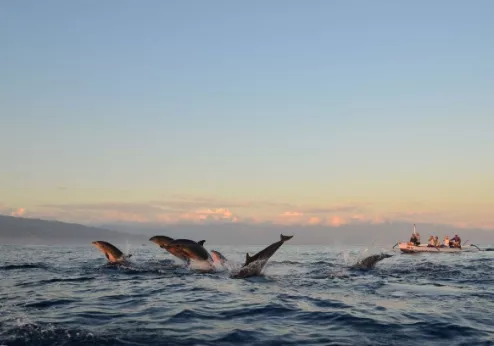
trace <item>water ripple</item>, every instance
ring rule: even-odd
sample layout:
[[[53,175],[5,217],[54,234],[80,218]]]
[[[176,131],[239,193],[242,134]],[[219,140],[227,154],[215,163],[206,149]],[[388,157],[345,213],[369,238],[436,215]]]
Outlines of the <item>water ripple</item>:
[[[2,288],[0,292],[0,344],[15,345],[295,345],[307,344],[314,345],[494,345],[494,263],[491,253],[410,256],[398,254],[380,262],[371,270],[354,270],[350,266],[369,253],[361,249],[334,249],[322,247],[283,246],[268,264],[262,276],[245,279],[230,279],[230,269],[221,268],[216,273],[202,273],[191,270],[159,249],[147,247],[133,249],[133,259],[128,265],[108,265],[99,252],[89,245],[85,247],[2,247],[0,273]],[[248,248],[214,247],[232,261],[230,268],[239,268]]]

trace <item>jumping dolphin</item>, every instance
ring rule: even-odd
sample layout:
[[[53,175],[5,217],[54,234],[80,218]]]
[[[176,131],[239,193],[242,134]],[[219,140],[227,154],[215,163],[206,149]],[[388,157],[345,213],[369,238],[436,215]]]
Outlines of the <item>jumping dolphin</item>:
[[[374,268],[377,262],[378,262],[386,258],[392,257],[392,255],[381,253],[382,254],[377,254],[369,256],[359,261],[354,265],[353,264],[352,268],[359,269],[369,269]]]
[[[132,256],[131,254],[128,255],[124,255],[118,248],[111,244],[105,241],[93,241],[92,244],[102,252],[104,253],[109,262],[114,263],[120,263],[124,261]]]
[[[197,242],[194,241],[189,239],[176,239],[171,242],[174,244],[179,244],[177,243],[186,244],[200,244],[198,245],[203,246],[205,242],[205,240],[201,240]]]
[[[220,263],[223,267],[225,264],[226,261],[227,263],[227,259],[219,252],[215,250],[211,250],[210,253],[214,263]]]
[[[156,244],[161,248],[166,248],[167,245],[175,239],[172,238],[167,236],[157,235],[152,237],[148,240]]]
[[[245,264],[242,267],[239,272],[233,275],[234,278],[246,278],[252,276],[259,275],[269,259],[281,246],[286,241],[290,240],[294,236],[285,236],[280,233],[280,241],[277,242],[270,245],[255,255],[251,257],[247,252]]]
[[[196,242],[188,239],[177,239],[167,244],[167,249],[173,251],[178,251],[186,255],[188,259],[199,261],[207,261],[212,263],[213,261],[212,257],[208,252],[203,246],[205,241]]]
[[[166,236],[157,235],[150,238],[149,240],[154,243],[158,245],[159,247],[164,249],[176,257],[186,262],[189,262],[189,258],[180,248],[168,246],[173,242],[187,243],[190,244],[194,243],[198,244],[202,246],[205,242],[205,240],[200,240],[199,242],[195,242],[191,240],[187,239],[174,239],[170,237]]]
[[[175,239],[172,238],[167,236],[158,235],[150,238],[149,241],[150,241],[156,244],[161,248],[166,248],[171,242],[175,241]],[[205,240],[201,240],[197,242],[187,239],[176,239],[176,242],[177,241],[184,242],[193,243],[197,243],[202,246],[205,242]]]

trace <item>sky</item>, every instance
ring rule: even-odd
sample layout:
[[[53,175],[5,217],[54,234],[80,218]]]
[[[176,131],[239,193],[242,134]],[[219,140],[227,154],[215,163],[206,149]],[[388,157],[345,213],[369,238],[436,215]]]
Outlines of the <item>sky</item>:
[[[132,222],[177,223],[218,221],[230,222],[331,225],[398,220],[494,229],[494,63],[494,2],[490,1],[327,1],[125,1],[6,1],[0,2],[0,160],[0,213],[81,222]]]

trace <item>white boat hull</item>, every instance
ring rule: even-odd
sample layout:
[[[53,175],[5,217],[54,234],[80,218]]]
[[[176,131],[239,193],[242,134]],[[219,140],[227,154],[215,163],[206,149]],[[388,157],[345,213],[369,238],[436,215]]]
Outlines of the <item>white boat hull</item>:
[[[469,245],[463,246],[461,248],[437,247],[428,247],[427,244],[422,244],[418,246],[412,245],[407,244],[409,243],[403,242],[398,242],[399,248],[403,253],[416,253],[420,252],[443,253],[448,253],[465,252],[478,250],[478,249]]]

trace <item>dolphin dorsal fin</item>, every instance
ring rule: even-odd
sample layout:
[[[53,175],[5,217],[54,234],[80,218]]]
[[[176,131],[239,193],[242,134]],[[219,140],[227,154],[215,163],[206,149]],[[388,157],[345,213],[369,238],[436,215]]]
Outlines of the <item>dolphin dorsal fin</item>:
[[[199,245],[203,246],[205,242],[205,240],[201,240],[197,242]]]
[[[249,262],[251,258],[247,252],[246,254],[246,264],[249,263]]]

